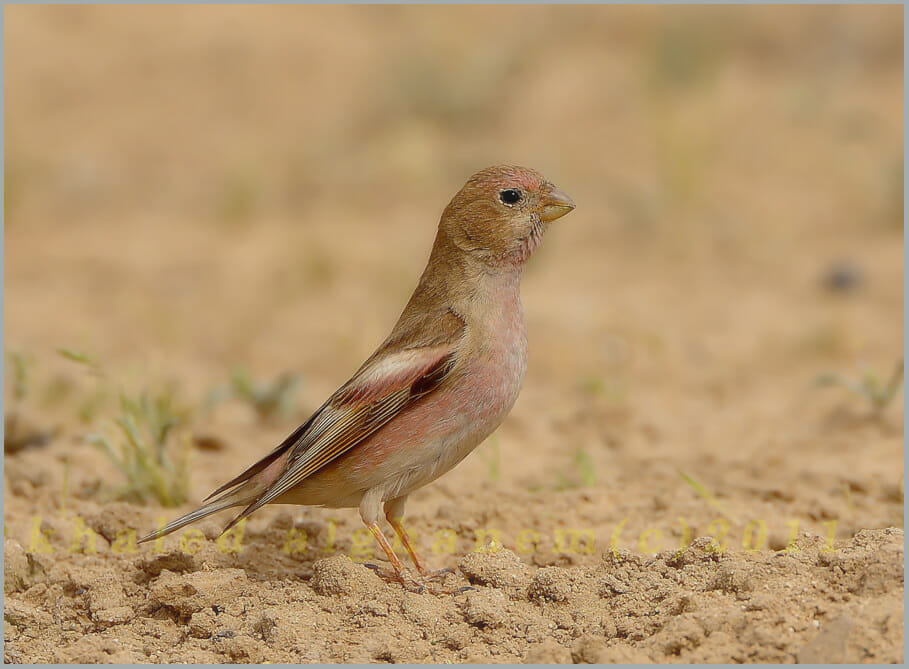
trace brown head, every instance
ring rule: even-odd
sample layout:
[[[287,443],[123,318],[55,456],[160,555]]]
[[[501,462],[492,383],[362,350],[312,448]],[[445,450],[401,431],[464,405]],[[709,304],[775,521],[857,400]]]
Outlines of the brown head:
[[[536,248],[549,223],[571,211],[576,206],[570,198],[535,170],[514,166],[493,166],[474,174],[454,197],[443,213],[439,231],[457,248],[489,267],[521,266]]]

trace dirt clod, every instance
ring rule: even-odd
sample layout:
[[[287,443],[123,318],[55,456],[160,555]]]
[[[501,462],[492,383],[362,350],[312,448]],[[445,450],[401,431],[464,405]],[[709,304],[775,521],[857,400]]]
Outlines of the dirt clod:
[[[846,655],[846,645],[848,636],[855,624],[849,616],[843,616],[830,622],[796,653],[798,662],[802,664],[830,664],[847,662]]]
[[[567,664],[573,661],[571,652],[566,648],[551,639],[547,639],[541,643],[534,646],[527,652],[523,659],[523,664]]]
[[[4,592],[9,593],[18,592],[26,588],[29,581],[30,573],[28,559],[25,551],[19,543],[10,539],[4,539],[4,559],[3,563],[4,575]]]
[[[155,556],[151,558],[141,558],[136,561],[137,577],[137,582],[143,583],[160,575],[165,570],[177,573],[182,573],[196,571],[198,567],[196,561],[192,555],[186,552],[176,550],[163,555]]]
[[[459,563],[459,569],[471,583],[501,588],[505,588],[523,585],[525,576],[525,566],[514,552],[505,549],[494,552],[470,552]]]
[[[247,584],[247,578],[245,570],[228,568],[215,571],[202,571],[181,575],[165,570],[149,585],[149,603],[172,609],[184,617],[206,609],[226,609],[234,603]]]
[[[753,589],[753,584],[749,568],[743,568],[735,563],[723,562],[716,569],[708,585],[708,589],[721,590],[728,593],[738,593],[747,592]]]
[[[571,594],[571,577],[566,570],[556,567],[545,567],[538,570],[536,574],[532,577],[528,592],[530,599],[538,601],[561,602],[567,601]]]
[[[352,595],[362,594],[369,589],[379,585],[378,579],[368,568],[354,563],[345,555],[338,555],[315,562],[313,568],[313,576],[310,584],[314,591],[323,595]]]
[[[507,621],[507,613],[506,608],[507,600],[503,592],[496,590],[488,590],[481,592],[472,592],[467,594],[466,605],[464,609],[465,618],[468,623],[482,628],[489,627],[499,627]]]

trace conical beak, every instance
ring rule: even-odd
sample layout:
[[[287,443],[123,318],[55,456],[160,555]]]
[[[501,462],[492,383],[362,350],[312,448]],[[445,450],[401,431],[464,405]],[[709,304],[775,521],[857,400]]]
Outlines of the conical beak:
[[[545,222],[551,222],[563,216],[573,210],[576,206],[573,200],[560,189],[553,187],[543,198],[541,202],[541,220]]]

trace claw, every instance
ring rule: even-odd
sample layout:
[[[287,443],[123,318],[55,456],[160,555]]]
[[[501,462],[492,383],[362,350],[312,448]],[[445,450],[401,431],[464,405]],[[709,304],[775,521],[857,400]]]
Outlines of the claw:
[[[373,534],[377,542],[388,558],[394,571],[390,571],[373,564],[364,565],[376,572],[378,576],[387,582],[394,582],[403,586],[406,590],[420,594],[428,590],[433,594],[454,594],[458,591],[436,586],[430,582],[444,578],[447,574],[454,573],[452,569],[448,568],[430,572],[425,571],[407,539],[400,522],[390,518],[389,519],[404,544],[408,550],[420,575],[417,579],[413,578],[397,556],[376,523],[369,523],[367,526]]]
[[[426,576],[413,577],[406,571],[399,573],[393,570],[384,568],[367,562],[364,566],[374,571],[383,581],[400,585],[406,590],[418,594],[429,593],[434,595],[457,594],[460,590],[443,587],[432,581],[443,575],[438,572],[453,573],[452,570],[440,570]]]
[[[445,568],[433,571],[428,571],[421,573],[421,579],[425,581],[432,581],[443,580],[446,575],[455,573],[453,569],[449,568]]]

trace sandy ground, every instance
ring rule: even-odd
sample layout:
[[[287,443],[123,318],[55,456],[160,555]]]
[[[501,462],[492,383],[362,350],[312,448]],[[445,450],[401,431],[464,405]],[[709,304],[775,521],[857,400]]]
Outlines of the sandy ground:
[[[903,352],[903,85],[902,7],[676,8],[158,8],[17,6],[6,8],[5,396],[4,563],[5,660],[12,662],[901,662],[903,658],[903,393],[881,409],[842,386],[817,386],[820,375],[887,379]],[[553,227],[522,281],[531,357],[524,390],[506,424],[457,469],[411,497],[406,524],[432,568],[453,568],[443,584],[452,594],[412,593],[382,581],[362,563],[384,564],[353,510],[266,508],[218,544],[222,516],[204,521],[191,533],[135,548],[131,538],[188,509],[283,438],[355,370],[391,327],[422,269],[441,209],[472,171],[502,161],[540,169],[576,200],[578,209]],[[144,389],[170,393],[188,412],[170,448],[194,437],[187,502],[178,508],[119,500],[125,479],[87,438],[118,416],[117,390],[133,395]],[[266,420],[236,398],[204,411],[203,401],[237,366],[259,381],[294,372],[302,379],[289,411]],[[102,375],[57,354],[60,347],[92,355]],[[11,354],[27,360],[26,384],[16,384]]]

